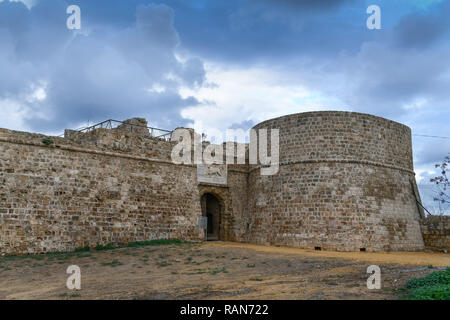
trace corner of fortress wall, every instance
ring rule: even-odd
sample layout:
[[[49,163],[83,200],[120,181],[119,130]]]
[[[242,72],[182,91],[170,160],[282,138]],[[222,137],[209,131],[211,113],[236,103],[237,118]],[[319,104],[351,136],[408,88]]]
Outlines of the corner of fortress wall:
[[[420,225],[425,233],[432,229],[421,223],[421,213],[414,199],[415,180],[412,164],[411,138],[409,128],[381,118],[353,113],[319,112],[293,115],[263,122],[254,128],[280,128],[280,172],[273,176],[260,176],[258,166],[233,164],[226,167],[227,177],[225,185],[200,182],[196,165],[176,165],[171,160],[171,152],[177,142],[152,137],[145,130],[130,130],[128,125],[112,129],[97,129],[84,133],[66,130],[64,138],[0,129],[0,253],[7,254],[39,253],[53,251],[67,251],[87,245],[123,244],[133,241],[166,238],[178,238],[193,241],[203,241],[204,233],[198,229],[198,217],[202,215],[201,196],[207,193],[215,195],[221,201],[220,240],[313,248],[317,246],[327,250],[356,251],[364,247],[369,251],[412,251],[425,249]],[[131,119],[123,123],[145,127],[144,119]]]

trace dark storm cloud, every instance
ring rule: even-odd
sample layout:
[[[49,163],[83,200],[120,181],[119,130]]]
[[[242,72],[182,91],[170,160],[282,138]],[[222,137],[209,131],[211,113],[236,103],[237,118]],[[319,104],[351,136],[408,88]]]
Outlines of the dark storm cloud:
[[[35,130],[42,131],[60,130],[65,126],[71,126],[88,120],[99,121],[108,118],[123,119],[130,116],[145,116],[160,125],[170,127],[182,121],[178,111],[184,107],[199,104],[194,98],[183,99],[178,92],[180,85],[193,86],[203,85],[205,73],[202,60],[195,58],[182,62],[175,57],[175,51],[179,43],[179,37],[173,25],[174,13],[172,9],[165,5],[138,6],[136,13],[136,23],[119,31],[115,30],[90,28],[89,24],[84,24],[81,33],[68,30],[66,26],[65,2],[41,1],[31,10],[13,3],[0,3],[0,11],[3,15],[0,30],[1,52],[0,66],[3,75],[0,79],[0,98],[4,99],[9,97],[20,99],[26,108],[29,127]],[[24,98],[33,94],[34,89],[42,86],[46,91],[46,99],[30,101]],[[158,90],[151,90],[157,84]],[[10,9],[13,14],[8,14]]]
[[[402,47],[409,48],[423,49],[431,46],[440,40],[443,40],[448,33],[450,22],[446,15],[449,11],[447,6],[440,11],[429,14],[419,13],[413,13],[403,17],[396,27],[395,30],[395,39],[398,45]]]
[[[260,1],[245,0],[248,6],[249,5],[265,6],[269,8],[267,9],[274,10],[286,9],[290,10],[292,9],[315,10],[328,10],[356,1],[354,0],[299,0],[258,0]]]
[[[283,74],[283,84],[297,85],[342,102],[342,107],[356,111],[366,112],[405,122],[421,108],[444,110],[450,101],[449,87],[450,59],[448,18],[450,5],[448,1],[401,0],[395,1],[367,1],[345,0],[340,1],[246,0],[213,1],[201,0],[169,0],[160,5],[151,4],[151,0],[134,0],[58,1],[40,0],[30,11],[21,3],[1,2],[0,7],[0,99],[17,99],[23,102],[29,124],[42,131],[62,128],[87,120],[96,121],[111,117],[121,119],[132,116],[144,116],[168,128],[182,124],[180,109],[200,103],[193,98],[183,99],[178,92],[180,86],[212,86],[203,82],[206,77],[203,60],[223,66],[245,69],[257,66]],[[82,7],[83,33],[77,34],[65,28],[65,8],[74,1]],[[382,30],[372,31],[366,28],[366,8],[372,4],[380,4],[382,11]],[[47,99],[29,102],[29,96],[39,86],[46,87]],[[445,120],[434,114],[428,121],[436,127]],[[176,58],[175,52],[184,53],[193,58],[181,61]],[[236,119],[237,124],[245,119]]]

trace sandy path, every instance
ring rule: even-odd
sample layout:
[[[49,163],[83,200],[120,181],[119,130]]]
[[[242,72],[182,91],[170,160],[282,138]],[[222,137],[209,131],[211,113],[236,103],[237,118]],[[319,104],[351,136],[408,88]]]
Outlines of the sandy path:
[[[241,243],[223,242],[210,242],[206,245],[211,248],[218,247],[228,247],[243,248],[262,252],[292,254],[307,257],[317,257],[336,258],[349,259],[362,262],[391,263],[396,263],[406,265],[419,265],[450,266],[450,255],[442,253],[408,252],[377,253],[371,252],[346,252],[324,251],[316,251],[297,248],[265,246]]]

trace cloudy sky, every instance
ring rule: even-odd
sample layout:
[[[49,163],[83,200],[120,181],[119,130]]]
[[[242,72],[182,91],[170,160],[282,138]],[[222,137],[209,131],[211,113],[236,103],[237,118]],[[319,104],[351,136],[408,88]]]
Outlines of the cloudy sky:
[[[202,121],[204,127],[223,130],[230,127],[247,129],[261,120],[296,112],[320,110],[346,110],[368,113],[389,118],[410,125],[414,134],[450,137],[450,1],[436,0],[173,0],[162,1],[141,0],[0,0],[0,127],[59,135],[66,128],[76,128],[111,118],[120,120],[136,116],[148,118],[151,125],[167,129],[191,125],[195,119]],[[414,156],[418,179],[423,185],[435,174],[433,165],[450,153],[450,139],[414,136]],[[81,7],[81,30],[68,30],[66,8],[73,3]],[[369,30],[366,26],[368,5],[378,5],[381,9],[381,30]]]

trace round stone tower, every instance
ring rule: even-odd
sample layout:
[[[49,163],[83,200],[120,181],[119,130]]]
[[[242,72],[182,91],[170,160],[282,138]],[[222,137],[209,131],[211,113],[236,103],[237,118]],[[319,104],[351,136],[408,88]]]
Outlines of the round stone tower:
[[[251,167],[248,181],[249,191],[249,208],[248,241],[261,244],[284,245],[315,249],[345,251],[407,251],[424,250],[424,245],[419,223],[422,213],[416,201],[420,201],[414,176],[412,154],[411,131],[409,127],[386,119],[370,115],[350,112],[308,112],[272,119],[256,125],[253,129],[279,129],[280,159],[279,173],[269,176],[261,175],[259,166]]]

